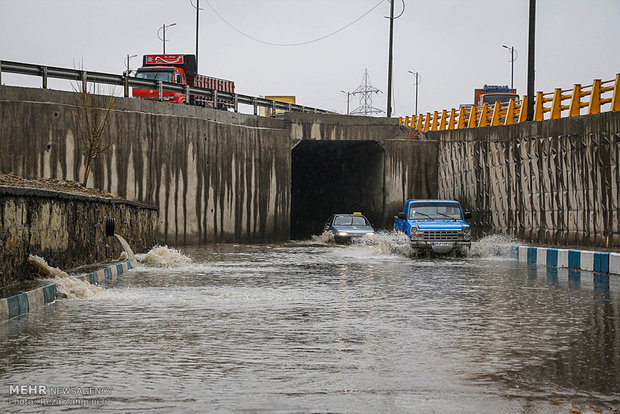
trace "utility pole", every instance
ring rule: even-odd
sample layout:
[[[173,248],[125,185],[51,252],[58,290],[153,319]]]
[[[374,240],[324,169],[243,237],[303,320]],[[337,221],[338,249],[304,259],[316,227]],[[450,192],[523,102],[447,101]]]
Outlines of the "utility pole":
[[[392,111],[392,105],[391,101],[392,97],[392,72],[393,50],[393,35],[394,13],[394,0],[390,0],[390,18],[389,41],[389,45],[388,68],[388,80],[387,103],[387,118],[391,117]]]
[[[196,68],[198,73],[198,62],[199,42],[199,11],[201,10],[199,6],[199,0],[196,0],[196,50],[195,50]],[[190,0],[190,4],[191,4],[191,0]]]
[[[418,113],[418,86],[421,81],[421,76],[420,78],[418,71],[414,72],[410,70],[408,72],[414,75],[415,77],[414,86],[415,84],[415,114],[417,117]]]
[[[534,89],[535,67],[535,22],[536,0],[529,0],[529,28],[528,51],[528,63],[527,86],[527,121],[532,121],[534,117]]]

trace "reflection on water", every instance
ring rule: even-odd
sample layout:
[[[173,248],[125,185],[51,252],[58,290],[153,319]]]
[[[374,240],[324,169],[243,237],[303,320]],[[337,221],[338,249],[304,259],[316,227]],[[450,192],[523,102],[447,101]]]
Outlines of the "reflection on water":
[[[467,259],[414,259],[398,236],[378,235],[374,241],[352,246],[336,246],[325,240],[277,245],[216,245],[182,249],[193,260],[180,262],[174,267],[141,267],[123,275],[115,286],[106,288],[88,300],[62,300],[37,313],[0,324],[0,411],[45,412],[60,408],[8,405],[9,385],[91,386],[112,387],[107,409],[125,412],[275,411],[280,412],[517,412],[521,413],[608,412],[620,405],[620,278],[529,265],[482,253]]]

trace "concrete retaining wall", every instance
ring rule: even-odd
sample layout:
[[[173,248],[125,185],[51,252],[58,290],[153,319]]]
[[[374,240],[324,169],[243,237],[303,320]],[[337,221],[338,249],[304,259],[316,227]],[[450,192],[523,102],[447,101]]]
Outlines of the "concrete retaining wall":
[[[404,201],[411,198],[426,199],[433,199],[438,197],[438,163],[439,143],[435,141],[417,140],[385,140],[385,149],[384,198],[384,228],[391,229],[394,221],[393,217],[403,209]]]
[[[286,121],[257,117],[189,106],[145,101],[119,97],[112,112],[110,135],[120,138],[113,153],[96,158],[90,185],[131,200],[159,206],[158,232],[161,242],[176,244],[210,241],[251,241],[284,240],[289,238],[290,181],[290,141]],[[76,127],[74,116],[78,107],[76,93],[0,86],[0,172],[12,172],[26,178],[55,178],[81,181],[84,166],[82,147],[75,135]]]
[[[298,113],[285,114],[285,119],[289,122],[291,139],[295,142],[302,140],[319,141],[374,141],[384,149],[383,176],[368,180],[360,177],[357,181],[362,182],[370,181],[376,183],[371,187],[360,185],[371,197],[382,185],[382,200],[377,200],[381,207],[378,220],[370,219],[376,226],[388,229],[392,228],[394,215],[402,209],[405,200],[412,198],[436,198],[438,194],[438,166],[437,162],[439,148],[438,141],[408,138],[409,129],[399,126],[397,119],[351,116]],[[324,211],[323,223],[334,211]],[[315,163],[325,163],[323,157],[316,157]],[[359,205],[368,205],[367,200],[357,200]],[[351,204],[355,204],[356,200],[351,200]],[[357,207],[352,210],[358,210],[362,207]]]
[[[107,217],[115,218],[117,233],[122,235],[136,251],[146,251],[155,244],[155,231],[157,212],[154,207],[130,202],[120,199],[104,198],[36,189],[7,187],[0,186],[0,288],[21,280],[28,279],[32,270],[26,259],[30,254],[42,257],[52,266],[64,269],[71,269],[85,264],[103,261],[107,259],[106,255],[117,258],[122,250],[116,239],[106,239],[104,222]],[[106,243],[111,247],[106,252]]]
[[[560,245],[580,245],[620,247],[620,111],[601,114],[505,126],[447,131],[429,132],[426,136],[440,141],[439,160],[439,197],[459,199],[474,214],[473,225],[484,233],[498,232],[511,234],[522,240]]]

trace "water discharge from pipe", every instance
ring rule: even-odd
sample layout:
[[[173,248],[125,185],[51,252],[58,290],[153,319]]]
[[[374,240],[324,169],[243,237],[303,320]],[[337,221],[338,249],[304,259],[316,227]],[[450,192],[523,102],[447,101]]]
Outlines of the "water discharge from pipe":
[[[49,265],[46,260],[38,256],[30,255],[27,261],[35,268],[39,275],[56,283],[58,287],[59,296],[71,299],[83,299],[90,298],[101,292],[101,288],[76,278],[57,268]]]
[[[121,236],[117,234],[113,234],[118,240],[123,248],[123,249],[127,255],[129,260],[134,268],[138,263],[134,253],[126,240]]]

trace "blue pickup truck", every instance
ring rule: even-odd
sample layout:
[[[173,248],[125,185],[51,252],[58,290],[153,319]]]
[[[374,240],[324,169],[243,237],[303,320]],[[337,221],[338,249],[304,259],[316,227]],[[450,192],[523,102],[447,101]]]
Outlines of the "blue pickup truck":
[[[411,241],[411,245],[414,250],[432,252],[439,254],[446,254],[454,251],[458,255],[465,255],[471,244],[471,229],[465,220],[471,218],[471,212],[463,211],[459,202],[452,200],[424,200],[412,199],[406,201],[403,210],[394,217],[394,231],[406,233]]]

